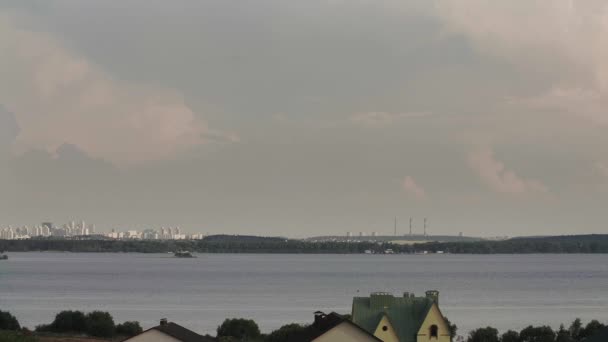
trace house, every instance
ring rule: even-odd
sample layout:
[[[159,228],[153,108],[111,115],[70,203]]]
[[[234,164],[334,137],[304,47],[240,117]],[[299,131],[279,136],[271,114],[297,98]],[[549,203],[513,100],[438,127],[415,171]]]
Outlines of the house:
[[[396,297],[389,293],[380,292],[371,294],[370,297],[357,297],[353,298],[352,319],[354,323],[375,336],[385,342],[450,342],[451,340],[448,322],[444,317],[439,309],[439,291],[427,291],[425,297],[416,297],[412,294],[406,292],[402,297]]]
[[[302,335],[297,338],[290,339],[290,342],[383,342],[349,320],[334,312],[327,314],[320,312],[315,312],[315,316],[314,323],[308,327]]]
[[[200,335],[175,323],[169,322],[165,319],[162,319],[159,325],[145,331],[140,334],[122,341],[125,342],[211,342],[215,339]]]

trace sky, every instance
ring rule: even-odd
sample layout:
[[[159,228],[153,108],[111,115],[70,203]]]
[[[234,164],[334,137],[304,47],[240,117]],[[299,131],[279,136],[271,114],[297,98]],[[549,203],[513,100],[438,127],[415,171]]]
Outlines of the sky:
[[[394,216],[399,218],[399,233],[406,233],[409,216],[414,218],[414,232],[421,232],[423,217],[429,218],[429,233],[493,236],[599,233],[607,232],[608,170],[608,5],[604,0],[519,0],[498,2],[490,0],[309,0],[305,1],[147,0],[105,1],[51,0],[0,1],[0,226],[87,220],[102,230],[178,226],[189,232],[270,235],[297,237],[355,232],[392,233]]]

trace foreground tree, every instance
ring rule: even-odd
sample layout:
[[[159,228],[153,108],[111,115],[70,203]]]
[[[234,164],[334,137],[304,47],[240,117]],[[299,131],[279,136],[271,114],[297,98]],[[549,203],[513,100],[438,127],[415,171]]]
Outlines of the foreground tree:
[[[126,337],[130,337],[135,336],[143,332],[143,330],[138,321],[128,321],[123,323],[116,326],[116,334],[122,336]]]
[[[35,330],[42,331],[50,331],[60,333],[74,332],[77,333],[86,333],[86,318],[83,312],[77,311],[60,311],[55,317],[54,321],[50,325],[44,326],[40,326]]]
[[[444,316],[445,319],[448,326],[449,332],[450,330],[450,336],[453,340],[457,333],[457,325],[452,323],[448,318]]]
[[[570,337],[576,341],[580,340],[582,329],[582,324],[580,318],[576,318],[570,326],[568,330],[569,330]]]
[[[110,337],[114,336],[116,327],[112,317],[108,312],[97,311],[93,311],[86,315],[86,333],[91,336],[100,337]]]
[[[503,342],[519,342],[520,340],[519,333],[515,331],[511,330],[508,330],[508,331],[502,334],[500,341]]]
[[[471,331],[467,340],[467,342],[499,342],[498,334],[498,330],[494,328],[490,327],[481,328]]]
[[[18,330],[20,329],[20,325],[18,321],[13,315],[8,312],[0,311],[0,330]]]
[[[265,339],[266,342],[288,342],[294,340],[298,337],[302,336],[306,331],[307,327],[297,324],[289,324],[285,325],[269,334]]]
[[[596,320],[593,320],[587,324],[585,328],[581,330],[580,335],[580,339],[583,340],[594,335],[606,327],[605,325]]]
[[[544,326],[536,327],[530,326],[520,331],[520,342],[555,342],[556,335],[552,328],[548,326]]]
[[[563,324],[561,324],[556,336],[555,342],[574,342],[574,339],[570,336],[570,332],[564,328]]]
[[[218,327],[217,332],[217,337],[221,339],[222,338],[230,337],[237,341],[255,341],[259,339],[261,335],[260,330],[258,326],[253,320],[243,319],[235,319],[227,319]]]

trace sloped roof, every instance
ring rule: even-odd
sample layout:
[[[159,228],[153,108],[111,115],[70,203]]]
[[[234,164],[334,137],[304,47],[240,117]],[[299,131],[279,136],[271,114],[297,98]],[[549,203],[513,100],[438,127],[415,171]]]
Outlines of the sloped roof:
[[[291,337],[289,342],[309,342],[314,340],[328,332],[343,323],[353,326],[372,339],[378,342],[382,342],[383,341],[377,338],[371,333],[335,312],[328,314],[317,312],[316,314],[315,322],[306,328],[302,334],[296,337]]]
[[[168,323],[157,326],[152,329],[154,329],[162,332],[183,342],[208,342],[213,341],[213,339],[207,338],[181,326],[172,322],[168,322]]]
[[[429,311],[435,302],[434,298],[426,297],[414,297],[410,296],[398,297],[385,293],[372,294],[370,297],[356,297],[353,299],[352,318],[353,322],[369,332],[373,334],[383,316],[387,316],[400,342],[416,342],[416,336]]]
[[[182,342],[210,342],[215,341],[214,339],[200,335],[190,330],[172,322],[169,322],[159,325],[142,332],[142,334],[147,332],[151,330],[155,330],[159,331],[176,339]],[[129,341],[132,337],[125,340],[125,342]]]

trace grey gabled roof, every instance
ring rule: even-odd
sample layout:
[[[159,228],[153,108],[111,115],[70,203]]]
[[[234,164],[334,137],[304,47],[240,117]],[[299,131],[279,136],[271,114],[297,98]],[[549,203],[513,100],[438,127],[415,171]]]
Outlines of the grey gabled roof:
[[[141,333],[143,334],[151,330],[157,330],[182,342],[214,342],[215,339],[208,337],[200,335],[194,332],[175,323],[171,322],[167,322],[167,323],[156,326],[147,330]],[[123,341],[127,341],[134,337],[130,337]]]
[[[307,330],[307,336],[302,340],[307,341],[311,341],[321,336],[336,327],[343,323],[346,323],[354,327],[372,339],[377,341],[382,342],[382,341],[366,330],[340,315],[334,312],[327,315],[323,314],[322,317],[315,321]]]

